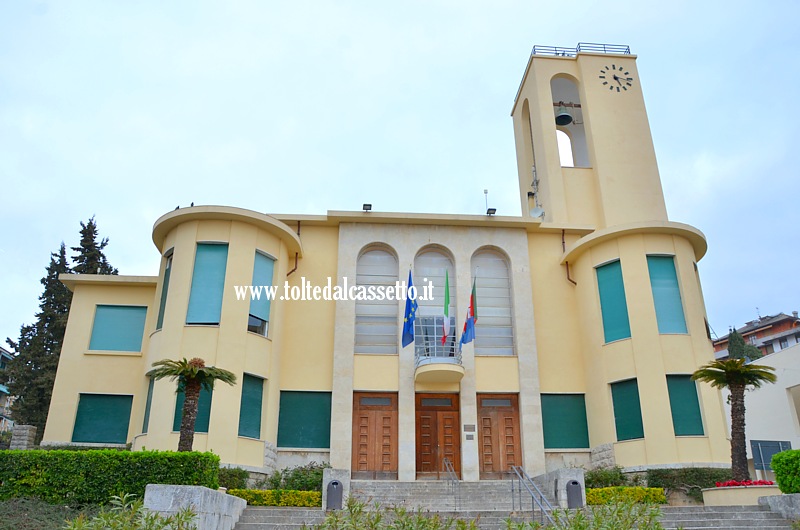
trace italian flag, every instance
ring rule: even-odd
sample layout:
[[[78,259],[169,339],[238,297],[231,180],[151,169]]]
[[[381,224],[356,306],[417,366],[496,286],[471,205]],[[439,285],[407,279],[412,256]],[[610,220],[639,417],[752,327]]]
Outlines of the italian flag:
[[[442,345],[446,345],[448,339],[450,334],[450,328],[449,309],[450,303],[449,284],[449,280],[448,271],[446,270],[445,292],[444,297],[444,309],[443,313],[444,315],[443,324]]]

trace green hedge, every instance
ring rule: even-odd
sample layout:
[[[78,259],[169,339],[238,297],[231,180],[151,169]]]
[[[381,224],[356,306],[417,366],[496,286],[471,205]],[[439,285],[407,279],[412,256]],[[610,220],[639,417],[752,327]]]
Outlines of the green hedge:
[[[247,489],[247,482],[249,478],[249,474],[247,470],[240,468],[223,468],[225,467],[219,469],[219,485],[229,490],[234,489]]]
[[[787,494],[791,494],[800,493],[800,450],[788,450],[773,455],[771,462],[771,467],[775,473],[778,486],[782,493]]]
[[[664,469],[651,469],[646,472],[646,479],[648,487],[664,488],[666,492],[673,491],[682,491],[689,497],[698,502],[703,502],[702,489],[715,487],[717,482],[723,482],[732,479],[732,473],[730,468],[686,467],[688,468]]]
[[[142,451],[132,452],[109,450],[85,451],[52,451],[30,450],[26,451],[0,451],[0,500],[19,497],[35,497],[51,503],[66,504],[74,506],[88,504],[105,504],[112,495],[125,492],[142,496],[148,483],[166,484],[199,485],[215,489],[218,485],[219,457],[211,453]]]
[[[586,490],[586,501],[588,505],[599,505],[612,504],[622,502],[626,502],[650,504],[663,504],[667,503],[663,488],[627,487],[618,486],[618,487],[595,488]]]
[[[322,495],[319,491],[274,490],[232,489],[226,493],[236,496],[246,500],[249,506],[280,506],[303,507],[321,507],[322,503]]]

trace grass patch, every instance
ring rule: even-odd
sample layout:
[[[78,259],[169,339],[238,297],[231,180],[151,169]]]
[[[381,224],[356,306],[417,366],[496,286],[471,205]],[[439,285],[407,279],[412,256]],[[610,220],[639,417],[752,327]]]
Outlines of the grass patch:
[[[25,498],[15,498],[0,502],[0,530],[62,530],[65,526],[67,520],[75,518],[82,514],[92,517],[100,511],[100,507],[92,505],[81,508],[72,508],[61,505],[53,505],[37,499]]]

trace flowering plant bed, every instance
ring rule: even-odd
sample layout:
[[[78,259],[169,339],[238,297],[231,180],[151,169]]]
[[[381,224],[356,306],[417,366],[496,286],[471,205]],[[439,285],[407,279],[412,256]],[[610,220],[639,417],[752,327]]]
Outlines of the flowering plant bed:
[[[743,481],[730,480],[723,482],[716,482],[715,484],[717,488],[733,487],[750,486],[772,486],[775,484],[773,481],[765,480],[747,480]]]

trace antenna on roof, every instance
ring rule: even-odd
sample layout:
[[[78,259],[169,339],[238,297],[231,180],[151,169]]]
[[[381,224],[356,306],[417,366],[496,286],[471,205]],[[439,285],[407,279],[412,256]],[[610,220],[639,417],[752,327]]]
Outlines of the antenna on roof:
[[[757,314],[759,321],[762,318],[760,314],[760,311],[758,307],[756,307]]]

